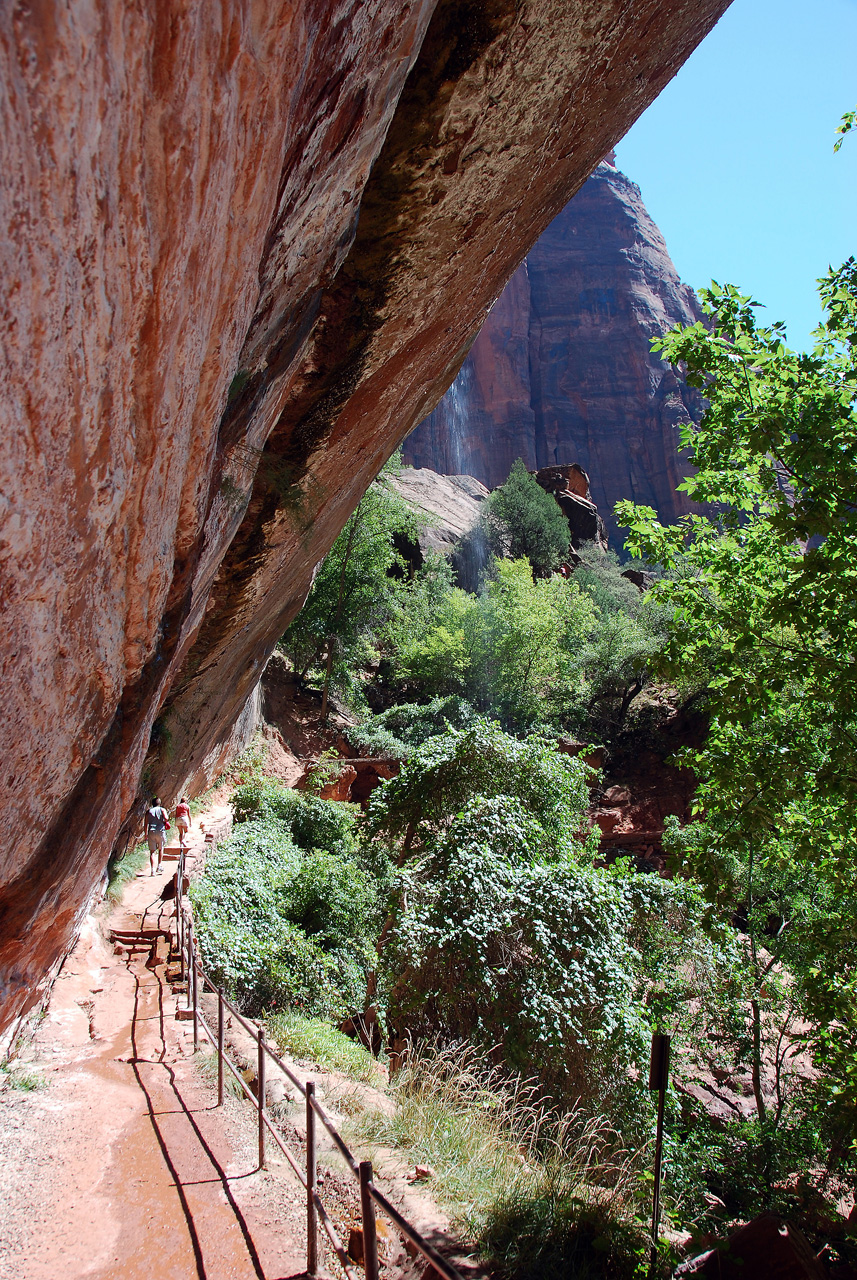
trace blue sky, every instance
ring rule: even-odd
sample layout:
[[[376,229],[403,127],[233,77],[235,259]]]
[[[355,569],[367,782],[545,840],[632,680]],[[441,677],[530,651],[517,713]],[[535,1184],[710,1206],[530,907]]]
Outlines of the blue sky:
[[[834,133],[842,113],[857,105],[857,0],[734,0],[723,18],[616,148],[619,167],[640,186],[645,204],[662,232],[682,280],[696,288],[713,279],[734,283],[767,305],[760,317],[787,322],[789,345],[802,349],[811,346],[809,333],[821,316],[814,281],[828,268],[857,253],[857,132],[846,138],[838,155],[833,154]]]

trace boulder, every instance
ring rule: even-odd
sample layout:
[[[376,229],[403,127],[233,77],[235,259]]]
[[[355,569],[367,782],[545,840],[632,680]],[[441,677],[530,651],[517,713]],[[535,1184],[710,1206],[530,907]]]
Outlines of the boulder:
[[[682,1264],[675,1272],[676,1280],[687,1280],[691,1277],[709,1277],[713,1280],[770,1280],[826,1280],[827,1274],[800,1229],[771,1212],[765,1212],[737,1230],[722,1244]]]
[[[572,546],[576,551],[586,542],[594,542],[606,550],[607,540],[605,525],[591,496],[589,476],[578,463],[542,468],[535,472],[535,477],[540,486],[554,497],[568,521]]]

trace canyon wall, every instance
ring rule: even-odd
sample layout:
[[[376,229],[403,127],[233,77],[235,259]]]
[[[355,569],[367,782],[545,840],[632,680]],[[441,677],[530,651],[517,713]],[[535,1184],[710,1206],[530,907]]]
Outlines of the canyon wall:
[[[61,7],[40,1],[0,10],[0,195],[6,231],[0,250],[3,273],[0,582],[4,611],[0,888],[0,1029],[35,1000],[40,980],[66,948],[111,850],[134,834],[147,790],[169,801],[188,780],[200,788],[249,698],[276,640],[302,603],[316,566],[385,459],[449,386],[494,299],[536,239],[725,9],[727,0],[511,0],[269,0],[166,0],[154,7],[71,0]]]
[[[626,497],[654,507],[668,522],[691,509],[676,487],[685,473],[678,449],[680,424],[700,415],[701,397],[650,351],[650,339],[678,323],[693,323],[701,316],[695,294],[679,280],[661,235],[643,205],[639,189],[617,169],[610,154],[539,239],[494,305],[455,382],[437,407],[404,443],[405,460],[449,474],[468,473],[492,488],[502,483],[519,456],[530,469],[577,462],[590,474],[593,497],[614,545],[622,544],[612,513],[615,502]]]

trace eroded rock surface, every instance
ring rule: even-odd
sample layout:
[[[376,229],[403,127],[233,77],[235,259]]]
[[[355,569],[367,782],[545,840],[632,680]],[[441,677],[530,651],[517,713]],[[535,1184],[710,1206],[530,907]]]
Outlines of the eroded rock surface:
[[[416,465],[444,472],[467,471],[492,488],[502,483],[518,456],[534,471],[574,458],[593,478],[593,497],[615,545],[622,542],[612,512],[616,500],[627,497],[655,507],[668,522],[691,509],[686,498],[675,489],[685,473],[679,454],[679,425],[700,415],[700,396],[650,351],[650,339],[678,323],[694,323],[701,315],[694,293],[680,281],[660,233],[645,209],[638,187],[617,169],[610,155],[541,236],[494,306],[453,386],[432,413],[407,439],[403,455]]]
[[[72,0],[64,6],[6,6],[0,15],[3,270],[0,579],[4,607],[0,929],[0,1019],[4,1025],[34,999],[40,978],[66,947],[113,844],[133,833],[145,788],[169,801],[190,778],[200,787],[231,733],[275,641],[302,603],[314,570],[368,483],[406,432],[430,410],[450,383],[488,309],[533,242],[727,6],[725,0],[471,0],[244,2],[185,0],[132,8],[96,0]]]
[[[489,495],[489,490],[473,477],[465,475],[443,476],[427,468],[404,468],[399,475],[391,479],[392,486],[411,507],[427,517],[419,536],[419,549],[423,556],[429,549],[445,555],[450,554],[461,541],[478,526],[484,501]]]
[[[572,546],[577,550],[584,542],[593,542],[606,549],[607,541],[605,525],[592,498],[589,476],[578,463],[540,468],[534,475],[541,488],[553,496],[568,521]]]

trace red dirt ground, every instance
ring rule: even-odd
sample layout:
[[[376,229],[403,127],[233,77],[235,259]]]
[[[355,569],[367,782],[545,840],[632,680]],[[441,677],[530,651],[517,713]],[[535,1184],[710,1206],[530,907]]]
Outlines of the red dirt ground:
[[[150,1280],[154,1274],[161,1280],[279,1280],[303,1275],[304,1232],[301,1189],[285,1165],[269,1158],[269,1172],[258,1172],[252,1110],[231,1098],[218,1110],[215,1087],[193,1061],[192,1025],[175,1019],[176,998],[165,981],[164,965],[147,969],[148,949],[117,955],[105,938],[109,928],[166,925],[173,903],[161,904],[159,892],[176,867],[166,863],[162,873],[151,879],[148,869],[128,885],[122,903],[105,917],[87,920],[78,943],[55,983],[48,1011],[24,1055],[47,1086],[27,1093],[8,1087],[0,1096],[0,1268],[2,1280]]]

